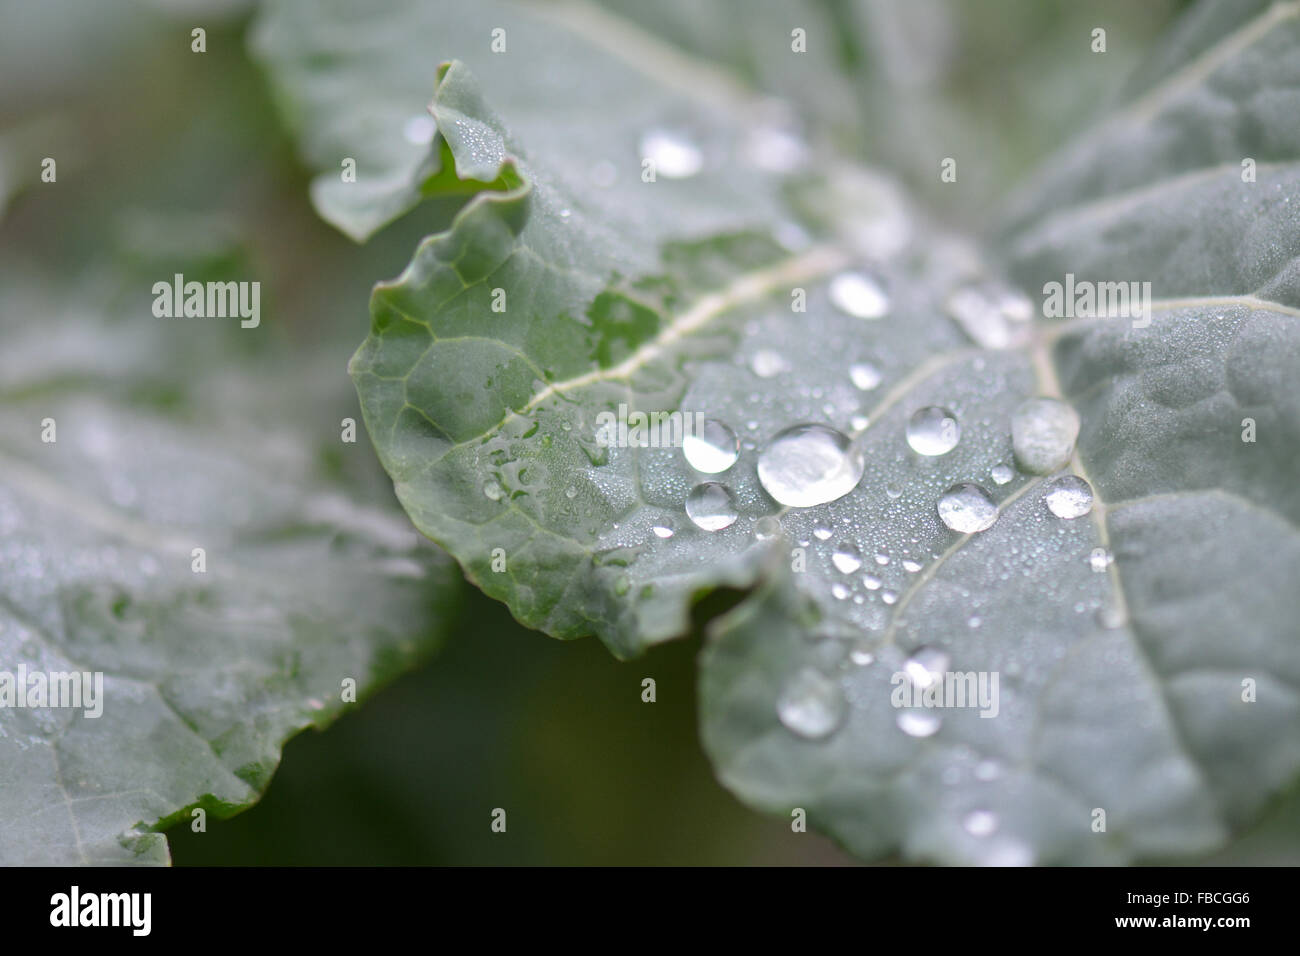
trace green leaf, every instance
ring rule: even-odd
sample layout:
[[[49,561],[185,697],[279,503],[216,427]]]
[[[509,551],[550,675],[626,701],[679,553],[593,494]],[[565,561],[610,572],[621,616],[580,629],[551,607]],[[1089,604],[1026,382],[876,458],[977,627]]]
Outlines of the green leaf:
[[[439,74],[431,110],[458,175],[482,181],[517,172],[517,187],[476,195],[446,231],[427,237],[402,275],[374,291],[371,333],[351,363],[370,434],[412,520],[522,621],[563,639],[596,633],[621,657],[687,632],[693,601],[720,587],[752,592],[710,629],[700,677],[703,740],[725,783],[748,802],[782,813],[798,809],[862,856],[981,863],[1111,863],[1199,854],[1222,844],[1300,771],[1300,644],[1297,640],[1297,352],[1294,65],[1300,61],[1295,4],[1280,4],[1226,30],[1222,14],[1195,12],[1134,86],[1136,99],[1053,161],[1006,214],[1002,237],[982,247],[929,225],[888,183],[827,153],[827,137],[620,19],[572,4],[514,8],[484,2],[462,16],[406,5],[351,47],[335,13],[281,2],[268,17],[300,11],[293,61],[316,69],[281,73],[297,99],[324,98],[332,110],[372,110],[361,95],[374,60],[425,64],[461,56]],[[850,434],[866,465],[851,493],[814,507],[781,507],[759,480],[756,463],[782,429],[807,421]],[[644,412],[703,414],[739,435],[739,460],[721,475],[697,473],[676,447],[605,447],[598,418],[621,405]],[[1034,306],[1004,275],[1033,294],[1069,273],[1084,281],[1149,281],[1158,300],[1149,326],[1116,318],[1020,321]],[[1077,445],[1056,474],[1013,470],[1012,416],[1034,396],[1068,402],[1083,420]],[[999,677],[996,718],[973,708],[901,712],[891,694],[925,649],[948,671]],[[938,500],[956,483],[980,484],[997,504],[997,522],[982,532],[957,533],[939,519]],[[961,438],[945,455],[917,454],[905,437],[910,419],[928,406],[951,410]],[[686,497],[702,481],[726,483],[737,520],[710,532],[686,516]],[[1084,476],[1097,494],[1086,517],[1057,518],[1044,499],[1058,475]],[[872,277],[889,299],[883,318],[853,315],[854,287],[830,284],[853,269]],[[642,180],[647,154],[690,175]],[[435,71],[412,68],[402,91],[413,99]],[[490,52],[491,28],[506,28],[508,54]],[[1240,159],[1259,158],[1258,182],[1243,182]],[[1241,441],[1245,418],[1257,423],[1258,441]]]
[[[156,319],[144,308],[111,318],[104,303],[114,288],[99,281],[66,293],[8,272],[0,312],[5,344],[0,372],[0,669],[16,682],[37,673],[102,673],[102,694],[86,708],[0,706],[0,865],[167,863],[166,827],[200,806],[210,815],[227,816],[255,801],[269,782],[285,739],[306,726],[323,726],[343,711],[343,681],[351,678],[361,695],[429,653],[439,635],[430,624],[450,601],[455,574],[381,498],[326,472],[321,454],[337,441],[348,403],[338,401],[338,360],[299,351],[294,382],[282,379],[283,351],[234,361],[229,342],[267,331],[217,328],[220,319]],[[203,548],[204,571],[196,572],[195,548]]]

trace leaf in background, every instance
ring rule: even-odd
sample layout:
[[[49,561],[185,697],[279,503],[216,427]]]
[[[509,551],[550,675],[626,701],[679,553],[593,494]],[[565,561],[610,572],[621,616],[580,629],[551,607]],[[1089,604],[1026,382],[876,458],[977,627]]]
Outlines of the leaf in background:
[[[1161,193],[1166,139],[1141,140],[1121,113],[1114,142],[1093,136],[1060,160],[1080,198],[1142,184],[1152,190],[1044,219],[1064,186],[1029,192],[1006,242],[987,254],[926,224],[876,177],[826,157],[791,117],[619,20],[577,16],[573,5],[480,6],[467,13],[416,5],[375,24],[356,48],[417,65],[403,88],[413,100],[440,58],[464,58],[439,73],[432,111],[458,174],[482,181],[517,172],[518,186],[476,196],[447,231],[425,239],[404,274],[374,292],[371,334],[351,365],[373,440],[411,518],[523,621],[562,638],[597,633],[621,657],[685,632],[691,602],[716,587],[756,588],[715,626],[701,661],[703,740],[724,781],[747,801],[774,810],[807,809],[811,821],[866,857],[900,848],[908,859],[989,863],[1108,863],[1200,853],[1219,845],[1300,769],[1295,520],[1296,325],[1288,169],[1264,169],[1257,184],[1192,176]],[[1211,152],[1293,162],[1290,84],[1261,78],[1262,65],[1298,62],[1290,3],[1216,47],[1174,38],[1199,54],[1138,100],[1145,121],[1211,135],[1173,92],[1209,104],[1208,83],[1251,118]],[[334,112],[366,110],[368,55],[338,57],[347,33],[327,10],[282,1],[268,21],[299,11],[296,47],[263,55],[315,66],[280,76],[295,101],[322,97]],[[1164,301],[1147,329],[1120,320],[1030,321],[1034,302],[1003,282],[994,263],[1004,258],[1027,289],[1072,270],[1082,278],[1150,280]],[[597,416],[624,403],[638,411],[699,413],[727,427],[714,441],[739,457],[719,473],[698,473],[676,448],[603,446]],[[1077,448],[1041,475],[1015,470],[1011,431],[1019,408],[1033,396],[1071,401],[1083,419]],[[901,711],[890,704],[894,674],[919,670],[999,674],[999,710]],[[850,436],[863,476],[848,494],[827,501],[800,467],[826,444],[773,458],[777,435],[805,422]],[[1087,476],[1098,492],[1086,517],[1060,518],[1045,501],[1060,476]],[[963,482],[968,519],[940,521],[940,499]],[[1241,443],[1242,418],[1256,417],[1266,440]],[[491,29],[506,28],[509,53],[489,52]],[[657,181],[641,180],[643,158],[659,160]],[[1258,681],[1259,701],[1242,703],[1244,679]],[[1107,832],[1093,833],[1094,808],[1107,811]]]

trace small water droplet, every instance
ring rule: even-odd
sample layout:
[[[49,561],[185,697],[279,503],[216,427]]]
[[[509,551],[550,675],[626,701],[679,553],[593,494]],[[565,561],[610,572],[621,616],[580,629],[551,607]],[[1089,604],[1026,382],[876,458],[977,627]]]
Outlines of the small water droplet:
[[[870,644],[865,641],[859,641],[850,650],[849,657],[852,663],[859,666],[867,666],[873,663],[875,659],[874,653]]]
[[[865,574],[862,579],[863,583],[868,590],[877,590],[881,588],[883,583],[882,579],[875,575],[869,574]]]
[[[789,370],[790,366],[785,357],[778,352],[768,349],[761,349],[751,357],[750,366],[753,372],[761,378],[769,378]]]
[[[559,211],[559,215],[561,219],[567,219],[571,217],[572,211],[568,208],[563,208]]]
[[[854,317],[868,319],[879,319],[889,312],[889,298],[882,286],[872,276],[859,272],[846,272],[838,275],[830,282],[829,295],[833,304],[842,311]]]
[[[1066,519],[1073,519],[1088,514],[1092,507],[1093,493],[1090,485],[1081,477],[1074,475],[1063,475],[1051,481],[1044,499],[1050,512],[1055,516]]]
[[[910,736],[920,738],[932,736],[942,727],[942,717],[933,711],[929,710],[908,709],[900,711],[896,718],[896,725],[905,733]]]
[[[842,542],[836,549],[832,556],[832,563],[841,573],[850,574],[858,570],[862,564],[861,555],[857,547],[848,542]]]
[[[899,595],[897,591],[890,589],[886,589],[881,592],[881,600],[887,605],[893,605],[898,601]]]
[[[883,551],[881,552],[877,552],[874,556],[875,563],[880,566],[888,566],[891,560],[889,555]]]
[[[734,432],[725,424],[715,419],[706,419],[698,432],[692,431],[684,436],[682,446],[684,456],[693,469],[702,473],[713,474],[727,471],[739,458],[739,441]]]
[[[976,810],[967,814],[963,821],[963,828],[973,836],[981,837],[990,835],[996,831],[999,824],[998,817],[994,813],[984,810]]]
[[[641,141],[641,152],[643,157],[652,161],[657,174],[672,179],[690,178],[700,172],[704,164],[704,154],[689,138],[677,131],[655,130],[646,134]]]
[[[753,527],[755,537],[760,540],[769,540],[781,534],[782,530],[779,520],[773,516],[764,516],[756,521]]]
[[[1092,570],[1097,573],[1104,573],[1113,561],[1113,557],[1112,553],[1103,548],[1095,548],[1090,554],[1089,559],[1089,563]]]
[[[848,709],[846,700],[838,682],[811,668],[804,668],[786,683],[777,701],[777,714],[782,724],[796,735],[809,739],[822,739],[834,733],[843,723]]]
[[[923,567],[921,563],[911,559],[904,559],[902,563],[905,570],[909,573],[917,573],[921,571]]]
[[[916,649],[903,664],[903,672],[915,687],[923,689],[943,680],[943,675],[950,668],[951,658],[947,652],[939,648],[930,646],[923,646]]]
[[[493,501],[499,501],[503,495],[503,490],[499,483],[494,480],[489,480],[483,484],[483,492],[486,497]]]
[[[777,434],[759,456],[757,467],[759,480],[766,492],[779,503],[791,507],[811,507],[837,500],[852,491],[861,479],[865,469],[865,460],[862,450],[836,429],[820,424],[799,424],[786,429]]]
[[[713,532],[727,528],[737,519],[738,515],[729,489],[724,485],[714,482],[706,482],[695,486],[687,497],[685,506],[687,514],[691,521],[703,530]]]
[[[1007,464],[998,464],[993,467],[990,473],[993,481],[998,485],[1003,485],[1009,482],[1014,478],[1015,474],[1014,470]]]
[[[861,415],[853,415],[850,419],[850,425],[853,431],[859,433],[865,431],[870,422],[867,416]]]
[[[930,456],[942,455],[951,451],[959,442],[961,430],[954,413],[945,408],[934,406],[918,409],[910,418],[906,428],[906,439],[911,448],[919,454]]]
[[[851,591],[848,587],[841,583],[837,582],[832,585],[831,590],[832,596],[838,600],[845,600],[850,596]]]
[[[968,627],[972,629],[976,629],[980,627],[982,620],[978,615],[972,615],[967,622]]]
[[[1063,467],[1071,457],[1080,428],[1080,417],[1071,406],[1052,398],[1033,398],[1019,405],[1011,417],[1011,431],[1014,456],[1021,468],[1033,474],[1048,474]]]
[[[674,533],[674,526],[672,521],[666,517],[656,522],[652,527],[652,531],[657,538],[666,539],[671,538]]]
[[[818,526],[813,529],[813,536],[819,540],[827,540],[832,536],[833,532],[831,528],[823,526]]]
[[[860,390],[867,391],[874,389],[881,383],[882,375],[878,368],[870,363],[863,362],[851,365],[849,371],[851,383]]]
[[[940,519],[949,529],[965,534],[970,534],[985,531],[993,526],[998,516],[997,507],[984,489],[974,483],[959,483],[949,488],[939,499],[937,509]]]
[[[577,496],[577,490],[576,486],[570,486],[566,489],[565,494],[567,498],[572,499]]]
[[[780,174],[787,174],[795,171],[806,162],[809,152],[808,147],[796,133],[776,125],[763,125],[755,128],[748,137],[746,153],[750,161],[756,166],[767,171]]]
[[[414,116],[407,120],[403,127],[403,136],[409,142],[416,145],[425,145],[431,143],[437,130],[437,124],[432,116],[422,114]]]

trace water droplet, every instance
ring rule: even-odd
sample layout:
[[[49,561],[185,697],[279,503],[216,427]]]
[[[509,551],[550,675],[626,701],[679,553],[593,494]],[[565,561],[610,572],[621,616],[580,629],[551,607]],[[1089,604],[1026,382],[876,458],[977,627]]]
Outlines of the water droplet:
[[[739,458],[739,442],[734,432],[725,424],[714,419],[706,419],[699,430],[688,432],[683,439],[682,449],[687,462],[697,471],[708,474],[715,474],[728,470]]]
[[[847,703],[838,682],[811,668],[803,668],[785,685],[777,701],[777,714],[782,724],[795,734],[810,739],[826,738],[841,726],[847,714]]]
[[[993,481],[998,485],[1003,485],[1009,482],[1014,478],[1015,474],[1014,470],[1009,466],[1005,464],[998,464],[993,467],[990,473]]]
[[[790,366],[784,356],[777,352],[769,349],[763,349],[758,351],[751,357],[750,366],[753,372],[761,378],[769,378],[789,370]]]
[[[704,154],[689,138],[677,131],[655,130],[646,134],[641,141],[641,152],[643,157],[653,161],[656,174],[672,179],[690,178],[700,172],[704,164]]]
[[[1033,474],[1048,474],[1061,468],[1069,461],[1080,429],[1080,418],[1072,407],[1058,400],[1047,398],[1035,398],[1022,403],[1014,412],[1011,419],[1012,444],[1016,460],[1022,469]]]
[[[781,534],[782,530],[779,520],[773,516],[764,516],[756,521],[753,527],[755,537],[760,540],[769,540]]]
[[[889,308],[889,298],[880,284],[872,277],[860,272],[846,272],[838,275],[830,282],[829,295],[833,304],[842,311],[855,317],[867,319],[877,319],[887,315]]]
[[[891,589],[887,589],[881,592],[881,600],[887,605],[894,605],[898,600],[899,596],[898,592]]]
[[[572,499],[577,496],[577,490],[576,486],[570,486],[566,489],[565,494],[567,498]]]
[[[1092,507],[1093,493],[1090,485],[1083,479],[1075,475],[1063,475],[1051,481],[1044,499],[1050,512],[1055,516],[1066,519],[1073,519],[1088,514]]]
[[[990,835],[996,831],[999,823],[998,818],[994,813],[984,810],[976,810],[967,814],[963,821],[963,828],[973,836],[981,837]]]
[[[942,718],[932,710],[901,710],[896,717],[896,725],[907,735],[920,738],[932,736],[941,728]]]
[[[880,383],[882,379],[882,375],[878,368],[869,363],[854,363],[849,369],[850,379],[854,386],[860,390],[867,391],[875,389]]]
[[[919,573],[922,569],[922,563],[909,559],[905,559],[902,563],[905,570],[909,573]]]
[[[826,540],[830,538],[833,533],[832,529],[824,526],[816,526],[813,531],[813,535],[819,540]]]
[[[728,528],[738,516],[730,490],[724,485],[714,482],[706,482],[695,486],[687,497],[685,506],[687,514],[691,521],[703,530],[713,532]]]
[[[843,584],[838,582],[832,585],[831,590],[832,596],[838,600],[845,600],[850,596],[851,592],[849,588]]]
[[[403,127],[403,136],[409,142],[416,145],[425,145],[431,143],[437,130],[436,122],[432,116],[422,114],[414,116],[407,120]]]
[[[1089,559],[1089,563],[1092,570],[1097,573],[1104,573],[1113,561],[1113,556],[1110,552],[1103,548],[1095,548],[1090,554]]]
[[[654,535],[662,539],[667,539],[672,537],[674,533],[674,527],[673,523],[670,519],[664,518],[656,522],[651,529]]]
[[[1096,619],[1099,625],[1108,630],[1113,630],[1122,627],[1127,621],[1125,614],[1118,606],[1107,605],[1098,609],[1096,613]]]
[[[861,479],[865,469],[865,459],[862,450],[839,431],[821,424],[800,424],[786,429],[775,436],[759,457],[757,467],[759,480],[766,492],[779,503],[791,507],[811,507],[837,500],[852,491]]]
[[[906,428],[906,439],[911,448],[919,454],[930,456],[945,455],[957,446],[961,431],[954,413],[945,408],[934,406],[918,409],[911,417]]]
[[[850,650],[849,657],[852,663],[859,666],[867,666],[873,663],[875,659],[874,654],[869,643],[865,641],[859,641]]]
[[[764,125],[755,128],[748,138],[746,153],[749,159],[755,166],[773,173],[784,174],[793,172],[806,162],[809,151],[807,146],[799,136],[790,130],[774,125]]]
[[[861,556],[857,547],[850,543],[842,542],[832,555],[832,563],[841,573],[850,574],[858,570],[862,564]]]
[[[503,495],[503,490],[499,483],[494,480],[489,480],[483,484],[483,491],[486,497],[493,501],[499,501]]]
[[[884,552],[877,552],[874,556],[875,563],[880,566],[887,566],[891,560],[888,554]]]
[[[572,213],[570,209],[566,208],[562,208],[559,212],[559,216],[563,219],[567,219],[571,217]]]
[[[997,507],[984,489],[974,483],[959,483],[949,488],[939,499],[937,509],[940,518],[948,528],[966,535],[984,531],[992,527],[998,516]]]
[[[972,615],[967,622],[968,627],[975,630],[981,626],[982,620],[978,615]]]
[[[870,590],[877,590],[881,588],[883,583],[881,578],[875,575],[868,574],[863,576],[862,581],[866,588]]]
[[[1020,325],[1033,317],[1033,303],[1022,293],[1002,283],[985,281],[966,285],[954,291],[946,302],[947,311],[973,341],[984,348],[1001,349],[1020,344],[1026,336],[1026,330]]]
[[[994,780],[1001,776],[1001,768],[996,761],[990,759],[986,759],[979,762],[976,766],[974,772],[975,776],[978,780],[986,782]]]
[[[916,649],[904,663],[903,670],[910,682],[919,689],[923,689],[943,680],[943,675],[950,668],[951,658],[947,652],[939,648],[928,646],[923,646]]]
[[[863,432],[869,426],[870,422],[867,416],[861,415],[853,415],[850,419],[850,425],[853,431],[857,433]]]

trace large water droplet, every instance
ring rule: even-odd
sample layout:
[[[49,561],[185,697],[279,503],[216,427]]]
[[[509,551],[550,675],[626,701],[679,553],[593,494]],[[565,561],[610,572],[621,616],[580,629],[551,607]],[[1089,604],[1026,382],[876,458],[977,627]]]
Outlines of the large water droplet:
[[[1093,499],[1093,491],[1087,481],[1075,475],[1063,475],[1051,481],[1044,499],[1050,512],[1059,518],[1072,519],[1085,515],[1091,510]]]
[[[896,718],[896,725],[909,736],[921,738],[931,736],[941,728],[942,720],[940,715],[931,710],[911,709],[900,711]]]
[[[781,504],[791,507],[811,507],[833,501],[846,495],[856,487],[866,469],[863,451],[839,431],[821,424],[800,424],[786,429],[776,435],[759,456],[757,470],[760,482],[768,494]]]
[[[882,286],[872,276],[859,272],[846,272],[838,275],[831,281],[829,289],[830,299],[835,306],[847,314],[863,319],[879,319],[889,312],[889,298]]]
[[[838,683],[812,668],[803,668],[784,686],[777,703],[777,713],[782,724],[795,734],[810,739],[825,738],[840,727],[847,713],[847,703]]]
[[[850,543],[844,541],[836,549],[832,556],[832,562],[838,571],[845,574],[851,574],[860,568],[862,564],[861,554],[857,547]]]
[[[1080,418],[1072,407],[1058,400],[1047,398],[1035,398],[1022,403],[1012,415],[1011,426],[1013,449],[1017,463],[1026,471],[1035,474],[1048,474],[1061,468],[1069,461],[1080,429]]]
[[[959,483],[949,488],[939,499],[937,509],[940,518],[947,527],[964,534],[982,532],[992,527],[998,516],[997,507],[984,488],[972,483]]]
[[[869,391],[874,389],[881,383],[882,375],[879,369],[870,363],[863,362],[851,365],[849,371],[850,379],[855,387],[864,391]]]
[[[945,408],[934,406],[918,409],[911,417],[906,428],[907,442],[913,450],[922,455],[935,456],[946,454],[956,447],[960,438],[960,427],[954,413]]]
[[[785,357],[778,352],[768,349],[760,349],[751,358],[750,365],[753,372],[761,378],[769,378],[789,370],[790,366]]]
[[[904,663],[903,672],[915,687],[923,689],[942,681],[951,664],[951,657],[947,652],[939,648],[928,646],[922,646],[914,651]]]
[[[698,432],[691,431],[683,438],[682,449],[687,462],[697,471],[708,474],[715,474],[728,470],[739,458],[739,442],[734,432],[725,424],[714,419],[706,419]]]
[[[996,831],[999,823],[997,815],[990,811],[982,810],[975,810],[966,815],[962,824],[965,831],[973,836],[981,837],[990,835]]]
[[[702,151],[687,137],[677,131],[655,130],[646,134],[641,141],[641,152],[643,157],[653,161],[656,174],[672,179],[688,178],[697,174],[703,168],[704,158]]]
[[[714,482],[705,482],[694,487],[686,499],[686,512],[691,521],[703,530],[712,532],[724,529],[734,523],[738,516],[730,490],[724,485]]]

